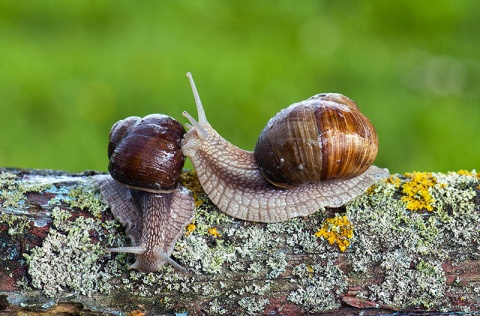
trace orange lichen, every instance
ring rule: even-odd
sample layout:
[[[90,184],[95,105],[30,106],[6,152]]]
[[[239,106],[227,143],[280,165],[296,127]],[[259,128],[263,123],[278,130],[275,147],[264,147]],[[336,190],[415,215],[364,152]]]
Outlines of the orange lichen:
[[[392,175],[386,179],[386,183],[394,185],[395,188],[399,188],[401,184],[401,181],[399,177],[395,175]]]
[[[187,188],[192,192],[196,207],[200,206],[204,202],[200,195],[204,192],[200,183],[197,176],[195,171],[183,171],[180,177],[180,183]]]
[[[473,172],[472,172],[465,170],[462,169],[462,170],[457,171],[457,174],[465,176],[474,176]]]
[[[220,237],[220,233],[218,231],[214,226],[213,228],[209,228],[208,231],[209,234],[216,238],[219,237]]]
[[[337,243],[339,248],[343,253],[350,244],[350,241],[353,237],[353,226],[346,216],[338,215],[332,218],[328,218],[323,222],[322,226],[319,231],[315,233],[315,236],[324,238],[326,240],[331,244]]]
[[[191,223],[187,225],[186,228],[187,231],[185,235],[187,236],[196,229],[196,225],[193,223]]]
[[[425,172],[415,172],[411,173],[406,173],[405,176],[410,179],[402,185],[402,193],[406,194],[402,197],[402,201],[406,202],[406,207],[410,210],[415,211],[425,209],[429,211],[433,211],[432,201],[433,202],[435,201],[429,192],[429,188],[434,186],[436,183],[436,179],[431,173]]]

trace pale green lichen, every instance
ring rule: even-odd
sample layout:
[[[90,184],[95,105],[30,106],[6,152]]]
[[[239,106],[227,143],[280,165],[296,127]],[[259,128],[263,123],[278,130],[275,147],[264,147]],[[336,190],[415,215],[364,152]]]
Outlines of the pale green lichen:
[[[87,294],[106,293],[119,289],[140,297],[158,297],[156,302],[166,310],[182,304],[172,293],[201,296],[208,301],[205,308],[212,313],[221,314],[233,309],[244,313],[261,314],[269,302],[264,296],[273,291],[287,293],[288,301],[297,304],[307,312],[318,313],[336,309],[342,304],[337,297],[346,291],[348,278],[337,266],[340,251],[325,240],[314,237],[324,220],[335,213],[323,210],[305,218],[296,218],[283,223],[265,224],[236,221],[220,212],[208,200],[202,201],[195,214],[194,229],[181,237],[175,246],[173,257],[190,272],[184,275],[166,264],[159,272],[147,274],[125,270],[134,261],[132,254],[104,254],[103,249],[113,244],[120,246],[128,244],[117,222],[99,220],[106,206],[101,203],[98,193],[94,187],[65,191],[65,197],[52,202],[54,226],[42,245],[29,255],[29,271],[32,277],[32,284],[52,296],[64,290]],[[372,187],[367,194],[361,196],[347,205],[345,215],[351,223],[354,232],[351,244],[342,255],[345,265],[351,267],[350,275],[368,279],[374,268],[381,268],[385,276],[358,296],[378,304],[392,305],[400,309],[415,305],[430,308],[449,305],[444,299],[446,293],[456,290],[447,284],[441,262],[447,260],[460,263],[467,259],[480,257],[477,245],[480,228],[480,218],[474,201],[478,199],[479,176],[473,172],[469,174],[451,173],[447,174],[431,173],[437,182],[429,188],[431,211],[408,210],[402,199],[402,184],[410,180],[398,174]],[[69,217],[69,208],[88,209],[92,205],[94,218],[87,221],[82,215],[74,220]],[[86,260],[81,269],[69,266],[68,259],[60,260],[61,256],[68,258],[78,256],[78,260]],[[67,277],[71,270],[84,279]],[[300,255],[304,262],[297,262],[291,258]],[[98,240],[93,240],[88,232],[94,232]],[[52,268],[42,266],[47,261],[51,261]],[[454,258],[447,249],[456,249]],[[82,257],[85,253],[94,254],[88,258]],[[445,247],[444,241],[455,247]],[[120,282],[105,282],[116,278]],[[213,227],[218,234],[211,234]]]
[[[191,271],[198,274],[203,273],[213,274],[222,272],[223,262],[231,262],[235,256],[235,249],[233,245],[225,245],[223,241],[221,240],[216,241],[214,247],[210,246],[205,238],[195,234],[190,234],[177,242],[176,249],[180,249],[181,251],[174,252],[175,257],[181,260],[188,268],[192,268]]]
[[[238,304],[242,307],[243,307],[246,312],[251,315],[256,315],[262,312],[267,304],[269,303],[269,300],[264,298],[258,298],[252,297],[246,296],[248,297],[244,297],[238,301]]]
[[[16,236],[14,235],[20,236],[24,234],[26,228],[28,228],[30,221],[25,215],[16,215],[6,214],[2,213],[1,215],[0,213],[0,223],[4,223],[8,228],[8,234],[11,236]]]
[[[94,187],[90,186],[78,186],[70,189],[68,193],[68,198],[65,200],[66,204],[72,208],[77,208],[81,210],[87,209],[94,217],[100,217],[102,212],[106,210],[106,205],[102,202],[98,191]]]
[[[298,288],[290,293],[287,299],[292,302],[304,308],[309,312],[318,313],[336,309],[340,307],[340,303],[337,299],[338,295],[346,289],[347,285],[345,276],[341,270],[337,267],[333,261],[328,261],[324,264],[317,264],[309,266],[303,263],[296,266],[293,270],[292,274],[298,277],[292,281],[298,284]]]
[[[31,192],[42,192],[53,186],[50,184],[31,182],[27,180],[19,181],[16,174],[9,172],[0,172],[0,200],[2,200],[2,207],[8,210],[17,212],[25,209],[27,200],[26,193]]]
[[[209,302],[209,313],[213,315],[222,315],[231,314],[219,301],[218,299],[213,299],[213,300]]]
[[[42,246],[32,249],[31,254],[24,254],[28,264],[28,272],[32,279],[32,286],[42,290],[47,296],[53,296],[66,291],[70,291],[84,295],[91,295],[96,292],[107,293],[111,292],[111,287],[107,281],[116,276],[120,275],[116,262],[107,259],[104,249],[99,243],[92,241],[91,233],[98,235],[104,234],[101,221],[97,219],[80,216],[74,221],[66,221],[71,216],[64,210],[56,208],[52,212],[54,220],[54,226],[44,240]],[[107,233],[115,234],[112,227]]]
[[[429,262],[420,260],[414,268],[411,267],[412,259],[405,253],[394,252],[386,255],[380,266],[386,271],[383,281],[379,284],[375,284],[368,287],[371,291],[370,300],[377,301],[399,309],[409,306],[422,306],[426,308],[448,304],[448,300],[445,296],[446,287],[445,283],[446,279],[440,261],[433,261]]]
[[[474,175],[429,173],[427,178],[436,180],[428,185],[428,206],[423,214],[417,208],[414,212],[405,207],[404,202],[397,198],[402,192],[402,184],[411,181],[411,177],[393,176],[385,182],[381,182],[372,188],[369,194],[361,196],[347,206],[347,215],[354,227],[355,235],[347,257],[352,266],[352,273],[361,278],[366,277],[375,266],[381,267],[385,274],[381,282],[369,287],[369,296],[362,292],[359,296],[377,303],[402,309],[415,306],[422,306],[426,308],[447,307],[450,303],[445,297],[445,293],[452,290],[451,286],[447,285],[442,263],[448,261],[454,264],[480,256],[477,245],[480,229],[480,218],[475,203],[476,193],[475,188],[478,184],[478,178]],[[421,174],[416,178],[423,179]],[[456,252],[450,254],[450,249]]]
[[[31,286],[40,289],[48,296],[54,296],[61,293],[70,292],[86,295],[91,295],[96,292],[109,293],[112,287],[107,281],[119,275],[119,264],[114,260],[108,260],[109,255],[105,255],[104,245],[97,241],[113,242],[125,240],[118,232],[120,225],[115,221],[102,221],[98,218],[101,211],[106,210],[106,206],[99,201],[99,196],[94,186],[89,186],[82,184],[81,188],[70,187],[70,190],[62,189],[56,189],[55,178],[37,184],[34,177],[23,184],[19,182],[10,183],[5,192],[17,197],[8,201],[8,205],[18,207],[26,201],[25,192],[41,192],[46,190],[57,195],[44,206],[51,206],[52,226],[41,246],[33,249],[28,253],[23,254],[28,266],[28,272],[31,278]],[[66,206],[89,210],[94,212],[95,218],[79,216],[74,220],[71,219],[72,213]],[[12,190],[23,195],[20,199]],[[65,176],[58,181],[65,181]],[[61,192],[68,193],[64,196]],[[22,218],[20,215],[15,218]]]
[[[265,264],[269,268],[269,272],[266,274],[266,278],[270,279],[274,279],[279,277],[281,274],[285,272],[287,265],[286,255],[284,251],[279,251],[274,254],[268,258]]]

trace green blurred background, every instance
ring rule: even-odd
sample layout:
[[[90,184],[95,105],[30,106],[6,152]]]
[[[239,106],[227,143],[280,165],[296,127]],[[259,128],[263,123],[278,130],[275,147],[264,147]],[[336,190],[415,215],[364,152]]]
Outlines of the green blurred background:
[[[340,92],[355,100],[376,127],[379,135],[380,149],[376,164],[389,168],[391,172],[422,171],[442,171],[479,168],[480,156],[479,124],[480,120],[480,5],[477,0],[449,1],[235,1],[204,0],[194,1],[0,1],[0,166],[11,167],[65,169],[69,171],[107,170],[106,150],[108,134],[112,123],[127,116],[163,113],[173,116],[183,123],[182,111],[187,110],[196,117],[193,98],[185,73],[189,71],[193,73],[210,122],[225,138],[240,147],[251,150],[268,119],[282,108],[321,92]]]

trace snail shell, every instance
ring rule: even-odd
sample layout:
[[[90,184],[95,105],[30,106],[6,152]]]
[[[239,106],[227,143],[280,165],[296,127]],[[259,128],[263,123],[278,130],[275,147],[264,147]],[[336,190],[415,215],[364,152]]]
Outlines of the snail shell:
[[[254,150],[255,157],[261,172],[266,179],[274,185],[286,188],[291,188],[308,182],[323,181],[330,179],[349,179],[364,173],[374,161],[378,150],[378,138],[374,126],[360,111],[354,101],[340,94],[328,93],[316,95],[304,101],[293,104],[280,112],[269,121],[259,137]]]
[[[146,191],[161,192],[173,190],[176,186],[184,164],[185,158],[181,151],[180,143],[185,131],[182,125],[174,119],[166,115],[158,114],[153,114],[143,117],[129,117],[114,124],[110,133],[110,141],[108,147],[109,165],[108,170],[114,179],[128,186]]]

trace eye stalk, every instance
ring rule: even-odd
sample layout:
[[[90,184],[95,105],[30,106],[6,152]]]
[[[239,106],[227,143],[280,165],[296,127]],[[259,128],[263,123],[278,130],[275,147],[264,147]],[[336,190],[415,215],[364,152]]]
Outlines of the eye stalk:
[[[197,107],[198,117],[198,123],[187,111],[183,111],[182,115],[189,120],[191,124],[185,124],[189,130],[193,130],[197,131],[198,137],[203,141],[208,138],[208,133],[204,126],[209,126],[202,103],[200,98],[194,81],[192,76],[190,72],[186,74],[190,82],[195,101]]]

